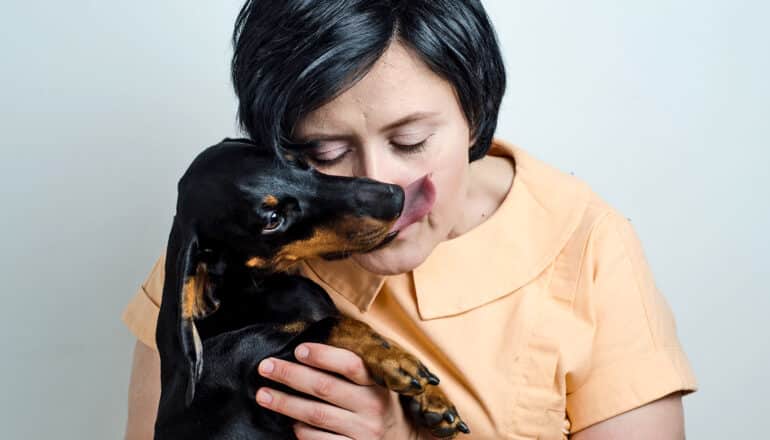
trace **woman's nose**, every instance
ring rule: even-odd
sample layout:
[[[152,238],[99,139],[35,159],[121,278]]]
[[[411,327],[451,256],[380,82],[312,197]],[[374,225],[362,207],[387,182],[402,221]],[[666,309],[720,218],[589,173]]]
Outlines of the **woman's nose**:
[[[364,177],[381,182],[401,185],[407,171],[398,162],[397,158],[390,156],[383,146],[365,146],[357,156],[357,162],[354,166],[354,176],[359,177]]]

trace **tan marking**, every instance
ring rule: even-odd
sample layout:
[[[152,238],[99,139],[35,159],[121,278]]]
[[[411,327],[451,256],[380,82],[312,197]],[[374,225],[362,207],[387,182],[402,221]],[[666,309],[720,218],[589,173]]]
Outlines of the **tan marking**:
[[[343,252],[361,252],[369,249],[382,240],[386,235],[391,226],[395,221],[386,222],[368,217],[363,218],[350,216],[345,216],[330,227],[317,228],[310,238],[289,243],[277,251],[272,258],[252,257],[244,263],[248,267],[263,269],[278,272],[283,272],[291,269],[298,261],[330,253]]]
[[[304,321],[294,321],[296,322],[291,322],[284,325],[280,327],[280,330],[287,333],[299,333],[307,328],[308,323]]]
[[[263,199],[263,204],[268,207],[273,207],[278,205],[278,200],[275,196],[271,195],[266,195]]]
[[[340,252],[361,252],[369,249],[384,238],[394,221],[387,222],[367,217],[361,218],[347,215],[331,225],[331,227],[317,228],[310,238],[289,243],[277,252],[272,262],[275,270],[280,271],[286,270],[299,260],[319,256],[324,254]]]
[[[186,319],[195,318],[205,316],[208,312],[203,296],[208,283],[208,275],[206,263],[201,262],[197,266],[195,275],[186,278],[184,284],[182,302],[182,317]]]
[[[253,257],[246,261],[245,265],[248,267],[255,268],[259,267],[260,268],[267,267],[268,265],[268,261],[262,258],[254,256],[255,257]]]

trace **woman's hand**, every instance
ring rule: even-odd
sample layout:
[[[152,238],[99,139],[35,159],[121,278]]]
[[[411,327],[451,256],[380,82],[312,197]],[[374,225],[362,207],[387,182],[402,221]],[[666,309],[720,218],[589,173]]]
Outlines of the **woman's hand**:
[[[360,357],[350,351],[322,344],[303,343],[295,351],[295,357],[305,365],[269,358],[259,364],[259,373],[265,377],[288,386],[298,391],[317,397],[327,403],[309,400],[264,387],[257,391],[257,402],[262,406],[300,421],[294,427],[295,433],[300,440],[336,440],[405,439],[410,437],[411,429],[398,402],[397,395],[385,388],[375,384],[366,369]],[[345,380],[321,370],[337,373],[349,380]]]

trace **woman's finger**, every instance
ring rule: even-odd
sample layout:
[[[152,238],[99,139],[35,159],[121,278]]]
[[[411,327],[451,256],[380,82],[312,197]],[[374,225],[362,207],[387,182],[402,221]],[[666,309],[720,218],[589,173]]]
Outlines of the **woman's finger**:
[[[360,432],[361,424],[356,413],[321,402],[313,401],[300,397],[284,393],[273,389],[262,387],[257,391],[257,402],[262,406],[273,411],[283,414],[294,419],[319,428],[353,438],[366,438],[366,433]]]
[[[260,375],[288,386],[293,389],[316,397],[339,407],[356,412],[362,410],[368,413],[379,411],[381,397],[373,387],[362,387],[340,378],[308,366],[273,358],[268,358],[259,363],[258,368]]]
[[[323,344],[313,343],[302,343],[295,350],[295,357],[302,363],[318,368],[340,374],[357,384],[362,385],[375,385],[361,358],[351,351]]]
[[[301,422],[297,422],[294,426],[294,432],[298,440],[353,440],[349,437],[328,432],[320,430]]]

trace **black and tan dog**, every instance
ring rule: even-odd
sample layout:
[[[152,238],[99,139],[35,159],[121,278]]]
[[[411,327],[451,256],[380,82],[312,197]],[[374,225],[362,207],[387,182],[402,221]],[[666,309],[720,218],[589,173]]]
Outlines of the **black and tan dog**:
[[[178,183],[178,201],[167,248],[162,302],[155,336],[161,359],[161,396],[155,428],[155,439],[294,439],[291,419],[260,407],[255,401],[256,390],[263,384],[296,394],[293,390],[263,378],[257,373],[257,363],[269,356],[292,361],[294,349],[301,342],[319,342],[351,350],[361,357],[375,381],[400,394],[417,422],[430,429],[435,436],[449,438],[469,429],[437,386],[438,380],[420,361],[361,322],[342,316],[323,289],[306,278],[291,274],[290,267],[301,259],[312,257],[339,258],[354,252],[366,252],[383,245],[395,236],[389,230],[401,213],[405,195],[400,187],[365,179],[323,175],[299,160],[280,161],[271,149],[261,148],[244,139],[226,139],[198,154]]]

